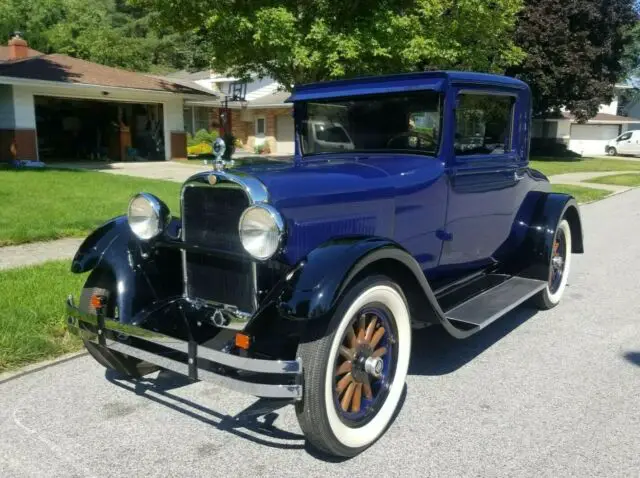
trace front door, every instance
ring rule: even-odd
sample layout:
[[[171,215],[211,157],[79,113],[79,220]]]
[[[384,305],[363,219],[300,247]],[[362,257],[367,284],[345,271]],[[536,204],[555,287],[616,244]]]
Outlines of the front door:
[[[457,95],[455,111],[455,134],[453,158],[449,158],[448,176],[450,189],[443,246],[439,268],[448,275],[462,275],[493,263],[495,253],[509,236],[520,199],[518,186],[526,170],[526,157],[524,164],[515,151],[513,140],[515,96],[476,91],[460,90]]]
[[[622,135],[618,138],[616,142],[617,144],[616,148],[618,153],[623,154],[634,154],[634,148],[632,143],[632,139],[633,133],[629,132]]]

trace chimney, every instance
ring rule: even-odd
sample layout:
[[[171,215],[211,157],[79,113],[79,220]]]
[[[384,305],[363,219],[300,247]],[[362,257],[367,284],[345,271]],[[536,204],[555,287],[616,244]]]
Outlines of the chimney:
[[[28,45],[27,41],[23,39],[20,32],[14,32],[13,37],[9,40],[8,44],[9,48],[9,60],[14,60],[26,58],[28,57]]]

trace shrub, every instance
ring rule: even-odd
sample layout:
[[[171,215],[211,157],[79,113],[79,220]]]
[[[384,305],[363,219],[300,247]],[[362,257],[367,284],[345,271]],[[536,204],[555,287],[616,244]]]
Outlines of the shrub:
[[[196,156],[205,154],[206,155],[212,154],[212,148],[211,144],[204,143],[194,144],[195,145],[188,146],[187,151],[188,156]]]
[[[217,139],[219,135],[217,131],[213,130],[209,132],[205,129],[201,129],[196,132],[194,136],[191,136],[189,133],[187,136],[187,146],[195,146],[204,143],[211,144]]]

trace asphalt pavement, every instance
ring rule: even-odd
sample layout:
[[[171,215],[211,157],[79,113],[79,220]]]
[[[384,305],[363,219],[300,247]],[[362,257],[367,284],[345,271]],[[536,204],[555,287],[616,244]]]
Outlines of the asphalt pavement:
[[[413,354],[404,406],[387,434],[362,455],[347,461],[330,460],[307,449],[290,406],[255,419],[246,411],[256,400],[206,383],[191,384],[169,373],[156,374],[144,382],[134,383],[112,376],[86,355],[0,384],[0,477],[99,477],[326,476],[525,476],[548,477],[589,476],[640,476],[640,238],[640,189],[583,207],[586,255],[575,257],[563,304],[550,312],[540,313],[522,307],[467,341],[456,341],[437,328],[414,332]]]

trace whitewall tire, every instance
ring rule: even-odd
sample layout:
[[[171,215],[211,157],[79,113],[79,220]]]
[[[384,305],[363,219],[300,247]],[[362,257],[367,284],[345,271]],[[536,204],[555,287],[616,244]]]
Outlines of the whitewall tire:
[[[536,296],[535,303],[539,308],[544,310],[553,308],[559,304],[565,291],[567,284],[570,271],[572,252],[572,243],[571,230],[567,220],[563,219],[560,223],[555,233],[549,267],[549,274],[547,287]]]
[[[299,350],[304,370],[304,399],[295,407],[302,430],[310,443],[324,452],[343,457],[353,456],[370,446],[383,434],[393,419],[401,401],[408,369],[411,349],[411,324],[408,304],[400,288],[386,276],[375,276],[359,282],[342,298],[328,324],[316,327],[313,337],[301,343]]]

